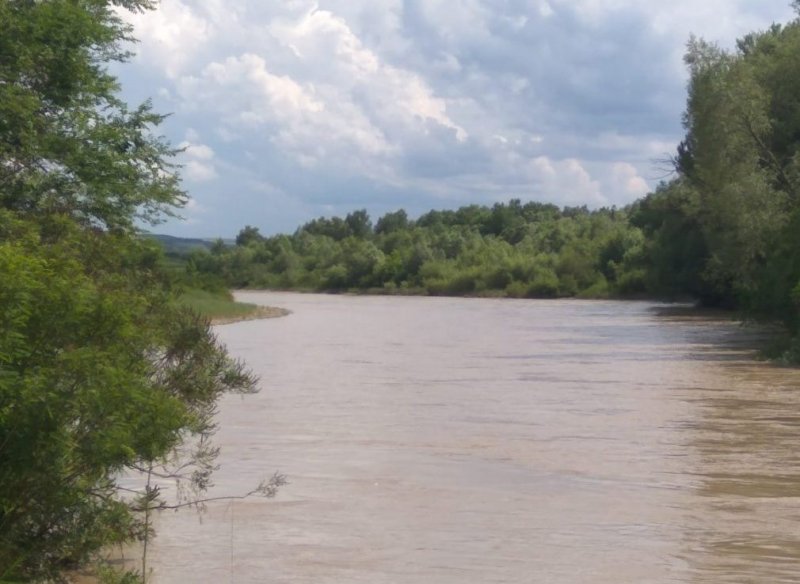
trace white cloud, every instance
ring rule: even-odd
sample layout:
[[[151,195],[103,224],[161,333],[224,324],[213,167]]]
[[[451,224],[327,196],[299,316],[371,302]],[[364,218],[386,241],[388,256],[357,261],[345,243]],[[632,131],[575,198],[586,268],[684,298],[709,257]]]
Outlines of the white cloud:
[[[346,66],[353,75],[360,77],[376,72],[379,67],[379,60],[373,52],[364,48],[361,42],[353,33],[344,20],[325,10],[320,10],[315,7],[298,20],[293,21],[279,20],[268,28],[275,38],[288,47],[301,59],[314,59],[323,55],[335,61],[339,67]]]
[[[191,228],[193,228],[203,223],[203,218],[207,211],[206,207],[198,203],[196,199],[190,196],[186,201],[179,213],[182,218],[182,223]]]
[[[268,61],[272,53],[264,56],[246,53],[206,64],[197,74],[183,76],[177,80],[177,92],[184,107],[216,116],[224,122],[221,132],[228,136],[243,136],[257,128],[285,152],[293,154],[300,166],[334,165],[375,176],[382,174],[388,179],[392,172],[386,165],[386,158],[397,155],[410,145],[406,143],[410,136],[431,136],[431,125],[449,130],[457,141],[466,141],[468,132],[449,117],[446,100],[436,97],[422,78],[411,72],[385,63],[359,40],[344,20],[328,12],[313,7],[297,18],[276,20],[267,27],[273,41],[287,50],[281,60]],[[280,74],[281,70],[291,70],[292,74]]]
[[[464,129],[453,122],[447,114],[447,107],[445,101],[434,97],[419,77],[394,69],[387,69],[387,80],[394,83],[399,105],[408,113],[422,120],[431,120],[446,128],[453,130],[458,140],[463,142],[467,139],[468,135]]]
[[[208,165],[196,160],[190,160],[184,165],[182,174],[188,181],[196,183],[205,182],[215,179],[218,176],[213,166]]]
[[[392,105],[401,111],[392,111],[390,115],[430,120],[442,126],[454,130],[459,140],[467,139],[466,131],[455,123],[448,115],[446,101],[436,97],[421,77],[411,72],[385,63],[371,50],[365,47],[346,22],[328,11],[314,8],[297,21],[279,21],[270,27],[270,31],[277,40],[287,47],[291,47],[299,62],[295,64],[298,75],[312,78],[317,86],[325,87],[325,93],[334,96],[338,102],[348,101],[352,103],[357,95],[363,93],[386,105]]]
[[[559,201],[563,204],[578,205],[602,206],[608,204],[608,200],[601,192],[600,183],[592,178],[579,160],[573,158],[555,161],[545,156],[541,156],[532,160],[529,166],[529,174],[533,182],[532,187],[542,195],[545,200]]]
[[[454,43],[460,43],[461,39],[468,38],[474,41],[488,38],[492,35],[487,25],[493,14],[498,12],[491,1],[477,0],[424,0],[416,3],[420,16],[425,22],[441,39],[445,44]],[[517,18],[522,15],[515,13],[512,15]]]
[[[169,78],[175,78],[192,59],[201,46],[209,41],[213,33],[213,28],[209,21],[198,15],[188,2],[180,0],[163,0],[158,10],[144,13],[132,13],[120,10],[123,18],[134,26],[137,38],[141,41],[137,50],[139,54],[138,59],[162,68]]]
[[[288,113],[318,112],[324,109],[323,104],[312,96],[313,88],[305,88],[286,75],[280,76],[271,74],[267,69],[265,59],[253,54],[247,53],[237,57],[230,57],[221,63],[215,62],[208,65],[202,73],[202,82],[236,90],[237,85],[254,90],[256,99],[253,103],[253,107],[247,114],[248,121],[258,121],[269,116],[267,110]],[[202,91],[203,87],[198,87],[194,78],[187,78],[181,81],[192,85],[195,90]]]
[[[181,158],[183,164],[182,175],[187,181],[194,183],[200,183],[210,181],[218,177],[214,162],[215,156],[214,150],[209,146],[199,142],[200,138],[196,130],[189,128],[186,133],[186,140],[179,144],[179,148],[183,150]],[[200,208],[197,203],[193,201],[193,208]]]
[[[189,144],[185,144],[188,149],[188,154],[193,158],[198,160],[207,161],[213,159],[214,155],[213,150],[209,147],[205,145],[199,144],[195,145]]]
[[[547,18],[553,15],[554,11],[553,9],[547,0],[541,0],[538,4],[538,12],[542,17]]]
[[[622,197],[616,196],[615,199],[620,199],[626,202],[645,195],[650,189],[645,179],[640,176],[636,168],[631,164],[623,162],[618,162],[612,165],[612,188],[615,192],[622,193]]]

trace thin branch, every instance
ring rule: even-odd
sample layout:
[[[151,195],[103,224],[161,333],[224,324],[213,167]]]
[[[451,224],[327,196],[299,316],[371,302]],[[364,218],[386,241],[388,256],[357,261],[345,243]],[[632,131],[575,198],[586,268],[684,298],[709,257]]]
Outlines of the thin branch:
[[[267,498],[271,498],[275,496],[279,487],[289,484],[285,476],[277,473],[267,481],[263,481],[258,487],[243,495],[235,495],[205,498],[172,505],[161,503],[153,507],[146,504],[144,507],[131,507],[135,511],[142,511],[146,512],[153,509],[158,510],[177,510],[182,508],[203,505],[210,502],[222,501],[243,500],[258,495]]]

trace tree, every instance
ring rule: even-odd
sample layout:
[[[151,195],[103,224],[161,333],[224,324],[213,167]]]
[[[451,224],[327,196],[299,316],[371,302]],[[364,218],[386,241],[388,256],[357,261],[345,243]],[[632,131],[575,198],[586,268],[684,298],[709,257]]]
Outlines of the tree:
[[[164,118],[152,112],[149,102],[131,109],[117,97],[118,82],[106,71],[108,62],[124,60],[129,54],[122,48],[132,32],[113,10],[114,5],[140,12],[153,7],[152,0],[104,0],[50,1],[21,0],[0,3],[0,121],[0,206],[28,216],[62,212],[87,225],[132,230],[136,219],[154,220],[185,202],[170,157],[175,152],[162,140],[150,133]]]
[[[236,246],[246,246],[261,241],[264,239],[261,235],[258,228],[247,225],[240,231],[235,240]]]
[[[728,288],[721,289],[708,279],[705,271],[709,256],[709,252],[699,215],[699,196],[696,190],[689,185],[687,180],[678,179],[668,184],[663,184],[637,204],[631,215],[631,223],[641,229],[645,235],[644,256],[643,260],[649,291],[660,296],[673,297],[684,295],[701,299],[707,305],[729,304],[731,300]]]
[[[350,213],[345,218],[345,222],[350,231],[350,234],[358,238],[367,238],[372,232],[372,224],[369,215],[365,209],[361,209]]]
[[[406,211],[402,209],[394,212],[390,212],[379,218],[375,226],[375,234],[389,234],[395,231],[399,231],[406,230],[409,225],[408,217]]]
[[[201,491],[208,483],[215,451],[209,446],[216,401],[224,391],[253,392],[257,382],[241,364],[231,359],[216,341],[206,321],[175,306],[158,250],[136,236],[136,221],[154,221],[180,207],[184,200],[170,156],[175,152],[153,132],[162,118],[145,105],[131,109],[117,97],[117,82],[107,71],[107,63],[128,57],[122,47],[132,33],[113,9],[144,10],[154,7],[150,0],[20,0],[0,2],[0,199],[0,537],[0,580],[59,580],[63,568],[86,562],[102,546],[147,536],[150,523],[137,510],[158,507],[156,487],[135,498],[125,496],[116,479],[124,469],[150,469],[172,460],[178,450],[189,452],[190,482]]]
[[[705,258],[693,280],[703,282],[708,298],[764,315],[781,318],[792,326],[797,320],[797,313],[790,300],[791,291],[800,275],[789,251],[794,246],[797,214],[800,210],[800,91],[798,53],[800,49],[800,22],[795,21],[784,26],[775,25],[763,32],[750,34],[740,39],[736,53],[726,52],[701,40],[691,39],[686,59],[691,75],[684,123],[688,132],[678,152],[677,167],[683,180],[682,192],[691,192],[695,202],[689,207],[684,207],[686,221],[698,227]]]
[[[121,498],[115,476],[125,468],[141,468],[163,459],[190,434],[205,436],[212,432],[214,405],[222,391],[251,391],[256,381],[219,349],[204,320],[173,308],[150,266],[157,255],[152,248],[124,237],[83,231],[61,216],[40,224],[17,220],[5,211],[0,222],[0,304],[3,308],[3,333],[0,345],[0,461],[4,470],[0,479],[0,569],[36,577],[56,577],[63,566],[83,562],[99,547],[144,535],[140,521]],[[57,230],[57,241],[45,238]]]

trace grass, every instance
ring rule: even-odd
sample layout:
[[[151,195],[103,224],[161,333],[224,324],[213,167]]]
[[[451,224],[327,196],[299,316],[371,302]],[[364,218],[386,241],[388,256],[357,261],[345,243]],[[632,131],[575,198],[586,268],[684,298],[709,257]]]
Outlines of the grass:
[[[198,289],[188,289],[176,300],[179,305],[190,308],[211,320],[212,324],[224,324],[246,320],[277,317],[287,315],[288,311],[278,308],[268,307],[234,301],[229,292],[222,292],[216,293]]]

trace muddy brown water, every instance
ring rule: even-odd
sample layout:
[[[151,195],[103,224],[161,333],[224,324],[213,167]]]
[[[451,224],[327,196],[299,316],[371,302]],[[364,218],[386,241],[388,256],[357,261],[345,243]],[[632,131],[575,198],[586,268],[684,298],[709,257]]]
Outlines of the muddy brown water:
[[[212,495],[241,494],[278,469],[290,480],[275,499],[213,503],[202,517],[190,511],[161,514],[150,562],[155,583],[551,583],[771,583],[800,581],[800,372],[755,361],[753,349],[762,334],[718,318],[695,317],[651,303],[330,296],[240,292],[239,299],[291,309],[290,317],[217,327],[219,338],[263,378],[259,395],[226,397],[219,411],[221,459]]]

